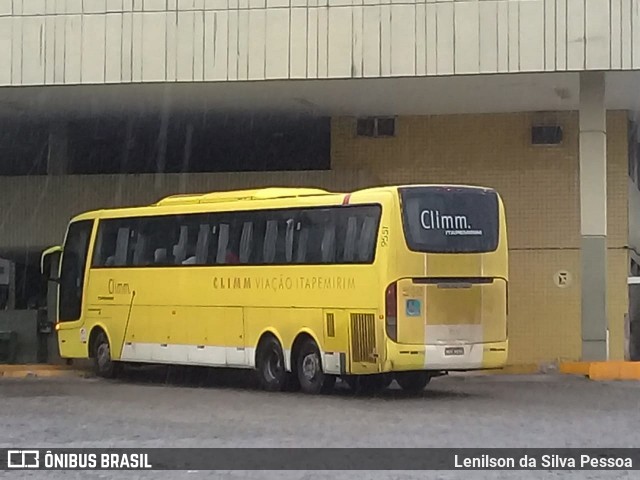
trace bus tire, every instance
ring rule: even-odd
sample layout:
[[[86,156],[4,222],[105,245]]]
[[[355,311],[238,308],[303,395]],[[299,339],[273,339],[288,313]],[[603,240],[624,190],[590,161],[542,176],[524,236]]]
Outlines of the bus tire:
[[[421,371],[415,372],[400,372],[396,374],[396,380],[402,389],[402,390],[413,393],[418,393],[424,390],[424,389],[431,379],[431,375],[427,372]]]
[[[93,350],[92,355],[94,362],[94,368],[96,375],[105,378],[112,378],[116,377],[120,366],[112,358],[110,345],[107,337],[105,333],[101,331],[97,335],[93,344]]]
[[[256,358],[256,368],[260,385],[264,390],[273,392],[283,390],[286,384],[287,377],[286,372],[283,352],[278,340],[272,336],[268,336],[260,342]]]
[[[322,367],[320,351],[315,342],[311,339],[307,339],[301,346],[296,357],[296,370],[301,391],[307,394],[312,394],[329,393],[335,384],[336,380],[335,376],[325,374]]]

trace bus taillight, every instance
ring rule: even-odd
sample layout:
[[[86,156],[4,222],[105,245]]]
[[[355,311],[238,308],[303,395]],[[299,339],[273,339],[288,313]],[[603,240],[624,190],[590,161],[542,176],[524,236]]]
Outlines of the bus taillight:
[[[385,295],[385,316],[386,332],[389,338],[395,341],[397,340],[397,283],[395,282],[387,287]]]

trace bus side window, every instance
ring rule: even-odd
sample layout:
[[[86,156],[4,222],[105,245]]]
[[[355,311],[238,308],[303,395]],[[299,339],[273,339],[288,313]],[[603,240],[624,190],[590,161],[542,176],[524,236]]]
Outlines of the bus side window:
[[[95,267],[109,266],[113,263],[115,250],[116,237],[109,227],[109,222],[102,220],[99,224],[96,242],[93,253],[92,266]]]
[[[178,231],[177,217],[171,216],[164,217],[146,217],[139,219],[138,224],[136,242],[134,249],[134,256],[132,264],[138,266],[170,266],[175,265],[175,256],[178,252],[176,247],[181,247],[181,242],[186,241],[186,238],[179,237]],[[181,230],[179,235],[185,235]],[[141,253],[136,255],[136,251]]]
[[[247,220],[243,225],[240,241],[239,254],[239,262],[243,264],[249,263],[250,258],[252,249],[253,231],[253,222]]]
[[[304,247],[305,251],[304,260],[300,263],[311,264],[318,264],[325,263],[330,256],[330,247],[329,242],[331,242],[330,233],[326,228],[329,222],[329,212],[325,209],[321,210],[317,209],[305,210],[302,215],[302,228],[301,233],[304,232]]]
[[[286,222],[285,245],[285,259],[286,263],[291,263],[293,260],[294,231],[295,221],[292,219],[288,219]]]
[[[263,263],[269,264],[274,262],[276,255],[276,245],[278,238],[278,220],[267,220],[266,225],[263,248]]]
[[[147,240],[147,236],[141,230],[138,234],[135,245],[133,255],[133,265],[144,265],[148,263],[148,259],[146,257],[147,252],[146,250]]]
[[[154,251],[154,256],[153,261],[155,265],[162,266],[167,264],[168,262],[168,256],[167,249],[165,248],[156,248]]]
[[[309,227],[305,225],[301,225],[299,222],[298,227],[299,232],[297,236],[296,254],[295,259],[295,263],[303,264],[307,262],[307,252],[309,232]]]
[[[133,232],[131,227],[134,221],[133,219],[106,219],[99,222],[98,233],[92,259],[92,266],[97,267],[106,267],[125,266],[133,253],[134,242],[131,241]]]
[[[290,250],[288,251],[287,239],[288,231],[292,232],[293,220],[291,219],[284,220],[280,218],[277,222],[277,234],[275,240],[275,253],[273,263],[280,265],[291,263],[291,256]]]
[[[348,216],[346,231],[345,235],[343,249],[343,253],[342,257],[345,262],[353,262],[355,259],[355,254],[357,230],[357,226],[358,220],[356,216]]]
[[[174,263],[178,265],[182,264],[185,260],[187,256],[188,243],[189,237],[189,227],[186,225],[181,225],[179,228],[179,236],[177,244],[173,245],[172,251],[174,259]]]
[[[196,264],[196,252],[199,233],[199,225],[202,215],[182,215],[176,217],[177,223],[178,239],[176,244],[172,246],[173,261],[175,265],[192,265]]]
[[[229,241],[229,224],[220,224],[219,227],[218,246],[217,244],[216,264],[225,264],[227,256],[227,249]]]
[[[209,248],[211,240],[212,228],[207,224],[201,224],[199,227],[198,237],[196,246],[195,257],[195,264],[199,265],[203,265],[207,263]]]
[[[208,250],[207,251],[207,259],[205,263],[208,265],[215,265],[217,256],[218,249],[220,238],[220,225],[213,224],[211,228],[211,233]],[[215,221],[215,218],[211,220],[211,221]]]
[[[156,266],[173,266],[180,263],[176,263],[175,253],[181,253],[183,252],[173,250],[176,245],[180,246],[181,250],[180,237],[181,231],[179,227],[178,217],[174,216],[166,216],[162,217],[154,217],[148,219],[145,225],[148,229],[150,249],[153,253],[153,264]]]
[[[102,254],[105,248],[106,239],[105,237],[104,226],[102,222],[99,222],[98,225],[98,233],[97,233],[93,251],[91,266],[94,267],[99,266],[103,266],[105,262],[106,258],[102,258]]]
[[[116,243],[116,247],[113,262],[113,266],[125,266],[127,263],[127,259],[129,248],[129,243],[131,231],[130,227],[120,227],[117,232]]]
[[[321,247],[322,259],[322,263],[332,263],[335,261],[336,245],[336,227],[335,223],[329,221],[324,225],[324,230]]]
[[[126,248],[122,245],[121,247],[117,246],[116,249],[121,248],[127,251],[126,256],[125,265],[147,265],[151,263],[151,254],[149,248],[150,237],[148,233],[147,218],[140,219],[129,219],[127,227],[130,231]]]
[[[190,240],[186,247],[185,259],[180,263],[183,265],[196,265],[196,252],[197,244],[194,240]],[[190,234],[189,238],[191,239],[195,238],[195,235]]]
[[[371,215],[367,215],[364,219],[358,242],[358,261],[373,261],[373,253],[376,241],[376,226],[377,222],[375,217]]]

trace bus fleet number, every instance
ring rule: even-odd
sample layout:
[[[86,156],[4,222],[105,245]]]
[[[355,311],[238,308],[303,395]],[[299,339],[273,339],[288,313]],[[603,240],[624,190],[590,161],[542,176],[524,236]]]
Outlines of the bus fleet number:
[[[389,239],[389,227],[385,226],[384,225],[381,229],[381,247],[385,247],[388,245]]]

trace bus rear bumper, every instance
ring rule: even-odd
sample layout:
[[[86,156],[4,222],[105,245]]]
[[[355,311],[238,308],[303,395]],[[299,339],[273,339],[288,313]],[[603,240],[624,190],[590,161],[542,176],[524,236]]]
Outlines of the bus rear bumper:
[[[446,371],[492,369],[503,367],[507,363],[508,341],[500,342],[453,344],[421,345],[404,345],[391,342],[387,343],[388,360],[384,367],[384,371],[404,371],[431,370]]]

